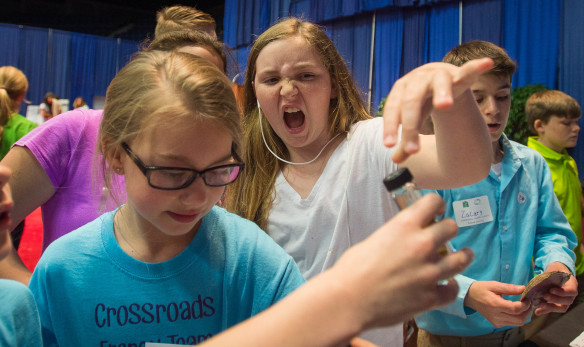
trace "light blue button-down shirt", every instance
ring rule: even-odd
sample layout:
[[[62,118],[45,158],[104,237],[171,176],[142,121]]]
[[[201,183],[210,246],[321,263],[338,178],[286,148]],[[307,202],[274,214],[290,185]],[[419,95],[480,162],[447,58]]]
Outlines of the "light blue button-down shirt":
[[[469,226],[459,226],[459,235],[451,241],[457,250],[468,246],[475,252],[475,260],[462,274],[455,277],[459,287],[457,299],[451,304],[443,308],[425,313],[416,318],[419,327],[433,334],[456,336],[476,336],[510,329],[511,327],[496,328],[478,312],[464,306],[464,300],[471,284],[475,281],[495,281],[525,286],[534,275],[543,272],[550,263],[560,262],[567,266],[574,275],[575,256],[572,250],[576,244],[576,239],[554,193],[549,167],[541,155],[532,149],[509,140],[503,135],[500,140],[504,150],[501,175],[499,178],[492,170],[487,178],[473,185],[456,189],[437,191],[446,202],[446,217],[455,219],[453,203],[467,200],[472,201],[482,196],[486,196],[494,219],[490,222]],[[512,297],[503,296],[507,299],[518,300],[519,296]],[[533,258],[535,269],[531,268]]]

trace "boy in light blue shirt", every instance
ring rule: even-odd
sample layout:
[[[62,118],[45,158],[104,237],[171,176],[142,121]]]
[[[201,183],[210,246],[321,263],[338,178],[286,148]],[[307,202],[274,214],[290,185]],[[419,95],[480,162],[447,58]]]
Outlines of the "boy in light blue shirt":
[[[525,339],[521,328],[530,317],[534,308],[528,302],[519,302],[519,297],[534,273],[557,271],[575,274],[573,249],[577,241],[555,196],[549,168],[541,155],[525,146],[508,140],[503,132],[509,116],[511,79],[516,65],[500,47],[485,41],[471,41],[456,47],[447,54],[443,61],[459,66],[470,60],[487,57],[495,61],[495,67],[478,78],[471,87],[492,139],[493,161],[489,177],[473,185],[455,189],[437,191],[446,202],[445,216],[455,220],[459,228],[459,235],[451,241],[455,248],[470,247],[475,253],[475,260],[462,274],[455,277],[459,287],[459,295],[454,303],[441,309],[425,313],[416,318],[420,330],[418,338],[418,346],[451,346],[468,344],[474,346],[515,346]],[[536,315],[552,312],[565,312],[577,293],[577,282],[572,275],[564,287],[551,289],[544,297],[547,302],[534,309]]]

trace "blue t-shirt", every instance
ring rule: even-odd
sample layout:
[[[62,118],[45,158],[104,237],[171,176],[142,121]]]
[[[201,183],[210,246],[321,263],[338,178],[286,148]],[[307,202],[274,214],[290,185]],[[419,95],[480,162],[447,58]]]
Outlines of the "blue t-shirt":
[[[512,327],[496,328],[478,312],[464,306],[464,300],[472,283],[476,281],[495,281],[525,286],[535,273],[541,273],[553,262],[563,263],[574,273],[574,249],[576,239],[554,193],[549,167],[539,153],[523,145],[510,141],[503,135],[500,140],[504,153],[500,178],[492,170],[487,178],[473,185],[454,189],[437,191],[447,203],[444,216],[456,220],[459,227],[459,233],[451,242],[456,249],[468,247],[474,251],[475,257],[472,263],[462,274],[455,276],[459,289],[458,297],[453,303],[440,309],[427,312],[415,318],[419,327],[433,334],[455,336],[474,336],[507,330]],[[519,296],[510,297],[504,296],[505,299],[517,301]]]
[[[38,313],[34,298],[29,289],[22,283],[10,280],[0,279],[0,346],[37,347],[42,345],[41,332],[41,327]]]
[[[253,223],[215,206],[203,219],[198,232],[187,248],[173,259],[160,263],[145,263],[130,257],[119,247],[113,232],[113,217],[116,212],[110,212],[59,239],[48,247],[39,262],[31,279],[30,287],[38,303],[45,345],[76,346],[139,345],[144,342],[155,342],[179,344],[197,344],[264,310],[301,285],[304,281],[294,261],[268,236]]]

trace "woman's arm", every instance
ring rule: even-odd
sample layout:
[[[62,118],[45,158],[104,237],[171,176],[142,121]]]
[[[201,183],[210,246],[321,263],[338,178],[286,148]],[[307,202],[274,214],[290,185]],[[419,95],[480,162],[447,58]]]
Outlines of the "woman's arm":
[[[9,230],[13,230],[22,220],[38,207],[48,200],[55,193],[55,189],[47,175],[32,153],[26,147],[15,146],[8,153],[0,163],[0,166],[8,167],[12,172],[10,183],[14,205],[11,211],[11,222]],[[11,251],[6,258],[0,261],[0,278],[6,278],[19,281],[27,285],[30,279],[31,273],[21,260],[16,250],[11,246]]]
[[[234,327],[206,342],[203,346],[347,346],[351,338],[368,329],[380,326],[388,326],[405,320],[419,313],[448,303],[456,297],[458,288],[452,279],[447,285],[437,285],[438,280],[449,278],[466,268],[472,259],[472,252],[467,249],[440,258],[437,253],[438,247],[457,234],[456,224],[449,219],[427,226],[436,216],[443,213],[444,203],[437,195],[428,195],[409,208],[401,212],[364,241],[349,249],[332,268],[315,277],[280,302],[258,315]]]
[[[14,207],[11,213],[12,222],[10,228],[12,230],[27,216],[53,196],[56,191],[48,176],[36,158],[28,148],[20,146],[14,146],[0,162],[0,164],[9,168],[12,172],[12,176],[10,179],[10,185],[14,202]]]

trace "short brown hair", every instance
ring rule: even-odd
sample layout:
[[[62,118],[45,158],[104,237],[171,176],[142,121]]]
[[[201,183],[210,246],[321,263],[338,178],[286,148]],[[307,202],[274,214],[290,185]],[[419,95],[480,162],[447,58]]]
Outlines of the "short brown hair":
[[[535,120],[540,120],[546,124],[552,116],[562,117],[573,119],[581,116],[581,109],[577,101],[572,97],[558,90],[545,90],[533,93],[526,102],[525,107],[525,112],[528,125],[530,130],[533,134],[537,134],[534,124]]]
[[[448,63],[458,66],[461,66],[471,60],[483,58],[489,58],[493,60],[495,66],[486,73],[498,76],[503,76],[507,77],[511,80],[516,68],[516,63],[512,61],[504,49],[490,42],[477,40],[473,40],[462,44],[455,47],[446,54],[442,61]]]
[[[157,12],[156,18],[157,22],[155,29],[155,36],[158,36],[168,32],[188,30],[208,33],[212,36],[216,37],[215,29],[216,27],[216,22],[210,15],[193,7],[185,6],[172,6],[170,7],[166,7]]]

